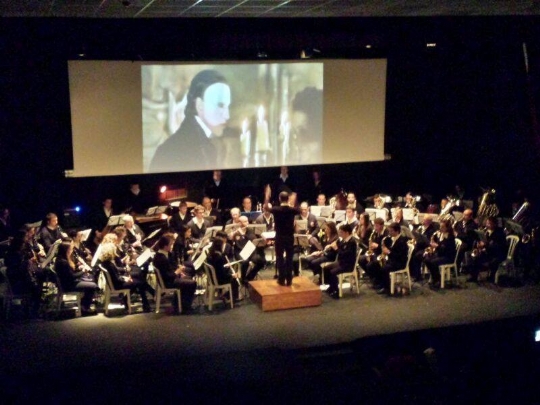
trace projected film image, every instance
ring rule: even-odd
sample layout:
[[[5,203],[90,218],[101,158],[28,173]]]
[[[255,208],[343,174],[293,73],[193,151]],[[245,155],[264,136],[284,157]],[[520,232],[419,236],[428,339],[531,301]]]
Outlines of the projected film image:
[[[150,173],[309,164],[319,163],[322,157],[323,101],[323,63],[268,63],[262,64],[169,65],[145,65],[141,66],[142,82],[143,167],[144,173]]]

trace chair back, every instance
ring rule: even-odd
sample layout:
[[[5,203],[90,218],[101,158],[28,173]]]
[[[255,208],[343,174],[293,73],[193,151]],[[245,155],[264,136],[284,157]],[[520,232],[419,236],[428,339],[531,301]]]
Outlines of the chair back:
[[[160,271],[157,267],[154,266],[154,273],[156,276],[156,281],[158,286],[162,289],[166,289],[165,285],[162,278]]]
[[[203,266],[204,266],[207,277],[208,283],[212,285],[217,286],[218,284],[217,278],[215,272],[215,268],[210,264],[204,261]]]
[[[107,285],[110,291],[115,291],[114,285],[112,281],[112,279],[110,274],[100,263],[99,267],[105,276],[106,282]]]
[[[516,235],[510,235],[506,236],[506,239],[509,244],[507,256],[508,261],[509,260],[513,260],[515,249],[519,241],[519,237]]]
[[[409,265],[411,260],[414,249],[415,246],[412,244],[408,244],[408,251],[407,260],[406,264],[405,269],[409,269]]]

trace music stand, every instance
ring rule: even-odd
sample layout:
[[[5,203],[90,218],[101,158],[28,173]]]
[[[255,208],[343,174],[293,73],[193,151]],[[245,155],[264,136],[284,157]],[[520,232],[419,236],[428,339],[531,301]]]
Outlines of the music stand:
[[[295,228],[297,233],[299,233],[303,231],[307,231],[308,225],[307,220],[306,220],[300,219],[302,220],[295,220]]]
[[[114,227],[125,224],[123,219],[124,215],[115,215],[117,216],[110,216],[107,224],[108,227]]]
[[[333,207],[331,206],[323,206],[321,207],[320,216],[327,218],[331,217],[333,209]]]
[[[346,210],[335,210],[334,213],[334,218],[336,222],[341,222],[345,221]]]

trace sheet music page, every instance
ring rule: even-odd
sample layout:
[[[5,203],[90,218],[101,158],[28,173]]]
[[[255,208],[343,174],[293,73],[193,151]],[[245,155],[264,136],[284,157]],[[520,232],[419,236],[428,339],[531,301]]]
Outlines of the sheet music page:
[[[318,217],[321,216],[321,211],[323,207],[321,206],[311,206],[310,208],[310,212],[314,215]]]
[[[159,208],[156,206],[153,207],[151,207],[147,209],[146,214],[147,216],[151,216],[155,214],[157,209]]]
[[[345,210],[337,210],[335,211],[334,212],[334,218],[336,222],[341,222],[345,220],[345,216],[346,212]]]
[[[326,217],[330,217],[332,213],[333,209],[333,207],[331,206],[323,206],[321,209],[320,216]]]
[[[402,209],[403,213],[403,219],[407,221],[413,221],[415,217],[415,209],[411,208],[404,208]]]
[[[193,263],[195,270],[198,270],[202,265],[206,259],[207,257],[207,252],[205,251],[203,251]]]
[[[262,232],[261,235],[263,238],[268,239],[275,239],[276,233],[275,231],[269,231],[265,232]]]
[[[82,232],[82,240],[81,238],[82,242],[83,242],[87,240],[88,240],[88,238],[92,230],[93,229],[87,229],[83,231]]]
[[[256,245],[252,242],[248,240],[245,246],[240,253],[240,257],[244,260],[248,260],[251,255],[255,250],[256,249]]]
[[[156,253],[151,250],[153,249],[147,249],[143,251],[143,253],[139,256],[137,257],[136,262],[137,266],[141,267],[149,258],[153,258],[155,254]]]
[[[123,215],[117,215],[115,216],[111,216],[108,221],[107,226],[113,226],[120,225],[124,223],[123,219]]]
[[[157,228],[159,229],[154,230],[151,234],[144,239],[143,242],[152,238],[158,234],[161,230],[161,228]]]
[[[94,267],[96,264],[101,254],[102,246],[103,245],[99,244],[94,255],[91,262],[91,266]]]

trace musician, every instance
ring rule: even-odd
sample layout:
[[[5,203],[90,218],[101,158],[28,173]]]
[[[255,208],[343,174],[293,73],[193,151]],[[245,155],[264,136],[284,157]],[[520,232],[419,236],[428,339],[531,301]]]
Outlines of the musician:
[[[309,206],[307,202],[302,202],[300,205],[300,210],[299,214],[295,216],[295,221],[300,221],[298,220],[306,221],[307,227],[305,230],[301,230],[297,229],[297,233],[306,234],[310,235],[310,238],[314,238],[314,241],[318,242],[317,236],[320,230],[319,224],[316,216],[310,213]],[[320,250],[321,247],[318,244],[314,242]]]
[[[204,190],[204,195],[210,198],[212,203],[217,207],[221,207],[224,208],[229,207],[230,196],[232,195],[232,191],[229,186],[227,180],[223,176],[221,170],[214,170],[212,180],[205,185]]]
[[[213,208],[211,200],[209,197],[203,197],[202,203],[201,204],[203,208],[204,206],[204,212],[203,216],[206,218],[209,223],[210,226],[221,223],[221,220],[219,211]]]
[[[112,209],[113,200],[107,196],[102,202],[102,206],[95,210],[92,215],[91,220],[91,225],[94,231],[97,238],[101,239],[103,235],[101,234],[107,225],[110,217],[113,215],[113,207]]]
[[[228,239],[231,240],[234,245],[235,256],[237,260],[241,260],[240,252],[244,249],[248,241],[252,241],[257,238],[253,229],[248,228],[249,221],[247,217],[241,216],[239,219],[240,227],[237,228],[228,235]],[[246,283],[254,279],[258,273],[264,266],[266,264],[266,260],[264,256],[264,250],[261,251],[261,248],[257,248],[251,255],[248,260],[245,260],[242,264],[241,269],[242,275],[241,279]],[[249,262],[252,262],[254,266],[248,274]]]
[[[397,207],[394,210],[393,218],[393,222],[395,222],[399,224],[401,226],[408,226],[408,222],[404,220],[403,215],[403,211],[401,208]]]
[[[38,273],[41,272],[37,256],[30,247],[27,231],[23,230],[17,232],[11,241],[6,255],[4,261],[6,268],[6,273],[13,293],[19,295],[30,295],[30,317],[38,316],[41,297],[42,284],[39,280],[40,278]]]
[[[358,222],[357,216],[355,208],[351,205],[352,206],[347,206],[345,214],[345,219],[339,224],[338,228],[345,224],[346,224],[350,225],[353,231],[354,234],[359,223]]]
[[[210,226],[208,220],[204,218],[204,214],[205,210],[203,206],[197,205],[194,209],[194,213],[195,215],[193,219],[189,222],[187,226],[191,228],[192,234],[192,238],[196,241],[201,241],[206,233],[206,229]]]
[[[374,277],[368,273],[368,264],[377,257],[382,254],[382,241],[388,236],[388,232],[385,228],[385,221],[381,218],[377,218],[374,220],[373,231],[369,237],[369,242],[367,245],[369,249],[367,253],[360,258],[359,263],[360,267],[372,278]]]
[[[169,226],[177,232],[180,232],[181,228],[187,226],[187,225],[193,217],[188,212],[188,207],[186,202],[182,201],[179,205],[178,211],[171,216],[169,220]]]
[[[408,208],[412,209],[416,208],[416,200],[414,196],[413,196],[411,192],[407,192],[404,198],[404,204],[403,208]]]
[[[316,201],[316,205],[319,206],[327,206],[327,199],[325,194],[319,194],[317,197]]]
[[[387,244],[383,241],[382,244],[382,254],[387,257],[386,261],[383,266],[379,260],[372,261],[368,264],[366,272],[373,277],[374,286],[379,288],[377,293],[381,294],[389,292],[390,282],[389,276],[390,272],[403,269],[406,267],[408,256],[408,247],[407,238],[401,235],[401,228],[399,224],[395,223],[391,223],[388,227],[389,237]]]
[[[234,248],[233,247],[229,242],[228,236],[226,232],[222,231],[218,231],[215,235],[215,238],[219,238],[223,240],[224,244],[223,249],[223,253],[227,259],[231,262],[235,260]]]
[[[308,190],[309,201],[313,203],[317,203],[318,196],[324,195],[325,191],[321,177],[320,169],[314,169],[312,173],[312,181]]]
[[[238,301],[239,284],[237,281],[238,276],[234,272],[227,264],[228,263],[228,259],[226,255],[226,243],[224,243],[223,239],[218,237],[214,239],[211,247],[210,247],[206,261],[214,267],[218,284],[231,284],[233,300]],[[221,297],[224,302],[228,304],[228,297],[224,295]]]
[[[279,193],[279,199],[280,205],[271,207],[272,214],[274,214],[276,234],[275,242],[276,264],[276,269],[278,272],[278,284],[284,286],[292,286],[292,281],[294,246],[294,219],[299,211],[288,204],[289,196],[287,192],[283,191]],[[265,200],[264,205],[270,207],[269,202],[271,194],[271,188],[267,185],[265,192]]]
[[[83,231],[77,230],[72,230],[67,234],[72,240],[73,250],[73,254],[75,258],[79,257],[87,263],[90,263],[92,259],[92,255],[90,250],[86,247],[84,242],[82,241]],[[77,259],[75,261],[77,264]]]
[[[58,222],[58,218],[56,214],[52,213],[48,213],[46,217],[46,225],[41,228],[38,235],[38,239],[39,239],[44,248],[45,252],[49,252],[49,250],[54,243],[58,240],[62,240],[63,236]]]
[[[117,266],[115,262],[117,247],[111,243],[107,243],[102,245],[100,258],[101,264],[109,273],[115,289],[129,289],[132,293],[137,292],[141,298],[143,306],[143,312],[150,312],[151,310],[146,293],[151,291],[148,284],[145,280],[132,277],[129,275],[121,275],[125,273],[123,269]],[[126,306],[126,299],[124,296],[124,303]]]
[[[342,273],[353,271],[356,259],[357,249],[356,241],[352,236],[352,228],[348,223],[339,228],[338,232],[340,237],[340,239],[330,245],[330,248],[334,250],[337,254],[337,260],[325,267],[325,278],[329,285],[327,292],[332,298],[339,299],[338,284],[338,275]]]
[[[129,244],[132,247],[138,249],[142,249],[142,240],[144,237],[144,233],[139,226],[140,225],[135,224],[133,217],[130,215],[123,216],[124,226],[126,230],[125,242]]]
[[[337,251],[330,246],[338,240],[338,231],[335,222],[326,222],[324,225],[324,234],[321,241],[322,248],[320,250],[313,252],[304,259],[307,268],[311,270],[315,276],[320,275],[321,273],[321,264],[328,262],[336,261]],[[319,284],[321,283],[321,279],[319,277]]]
[[[423,220],[422,224],[415,232],[415,245],[409,266],[411,277],[417,281],[421,281],[421,268],[424,257],[424,253],[437,229],[437,228],[433,222],[433,217],[430,215],[426,215]]]
[[[252,211],[252,201],[251,196],[245,196],[242,202],[242,210],[240,210],[244,213],[251,213]]]
[[[347,207],[351,207],[354,211],[361,212],[363,212],[363,208],[360,203],[358,203],[355,193],[351,192],[349,192],[346,197],[347,201]]]
[[[54,267],[59,282],[65,292],[78,291],[84,292],[81,301],[81,309],[82,315],[89,315],[97,313],[90,308],[91,307],[95,292],[98,288],[97,284],[93,281],[93,275],[87,273],[79,269],[72,259],[73,247],[71,242],[62,242],[58,248],[58,252]]]
[[[231,218],[226,222],[226,225],[230,225],[233,224],[239,226],[240,226],[240,224],[239,220],[241,212],[239,208],[235,207],[230,210],[230,214]]]
[[[380,194],[375,194],[373,198],[373,205],[375,209],[387,209],[385,200],[382,198]]]
[[[181,292],[182,313],[189,313],[192,309],[192,304],[197,286],[196,282],[191,277],[184,273],[184,266],[179,266],[171,260],[171,253],[174,243],[174,237],[163,235],[158,241],[156,246],[158,250],[153,259],[153,265],[157,272],[159,271],[166,288],[178,288]],[[177,304],[176,293],[174,296],[174,307],[176,312]]]
[[[477,252],[472,259],[472,264],[470,268],[470,278],[466,281],[471,282],[477,282],[479,273],[484,267],[489,271],[488,278],[489,281],[494,281],[495,274],[500,263],[506,259],[507,251],[506,237],[502,228],[498,226],[496,217],[488,217],[485,222],[486,226],[486,230],[485,234],[486,238],[486,242],[480,241],[477,242]]]
[[[453,263],[456,255],[456,251],[455,238],[451,222],[450,220],[443,220],[440,224],[440,228],[439,232],[435,234],[438,237],[432,237],[430,244],[431,249],[433,249],[433,253],[429,254],[424,257],[424,262],[431,275],[431,284],[435,289],[440,285],[441,277],[439,269],[439,265]]]
[[[272,185],[272,190],[274,190],[277,195],[283,191],[290,193],[296,190],[296,185],[294,181],[289,174],[289,170],[287,166],[280,166],[280,174],[279,178],[274,181]]]
[[[254,223],[257,224],[265,224],[266,226],[266,231],[273,231],[275,223],[274,222],[274,217],[271,211],[271,206],[263,206],[263,211],[256,219]]]
[[[154,173],[159,172],[168,172],[176,170],[179,166],[202,170],[222,166],[224,162],[218,162],[218,155],[214,141],[219,141],[223,134],[229,118],[229,106],[231,102],[231,92],[224,76],[216,71],[207,69],[199,72],[192,79],[187,95],[187,104],[185,108],[185,117],[178,130],[157,148],[150,165],[149,171]]]
[[[358,238],[358,242],[360,247],[367,250],[369,247],[371,233],[372,233],[374,228],[371,223],[369,214],[364,213],[360,215],[357,228],[356,226],[356,237]]]
[[[192,234],[192,228],[185,226],[179,230],[178,235],[174,243],[171,253],[174,257],[177,264],[179,265],[189,261],[191,256],[194,252]]]
[[[289,206],[294,208],[298,208],[298,197],[297,193],[293,191],[294,192],[290,192],[288,198],[288,204]]]
[[[132,215],[144,213],[144,210],[146,205],[139,183],[132,183],[129,185],[129,189],[126,194],[124,203],[126,208],[125,207],[124,212],[127,212]]]
[[[475,241],[477,240],[477,235],[475,231],[478,229],[478,224],[474,221],[473,216],[473,209],[465,209],[463,212],[463,219],[455,223],[454,228],[456,237],[462,240],[462,245],[461,249],[463,252],[467,252],[471,250]]]

